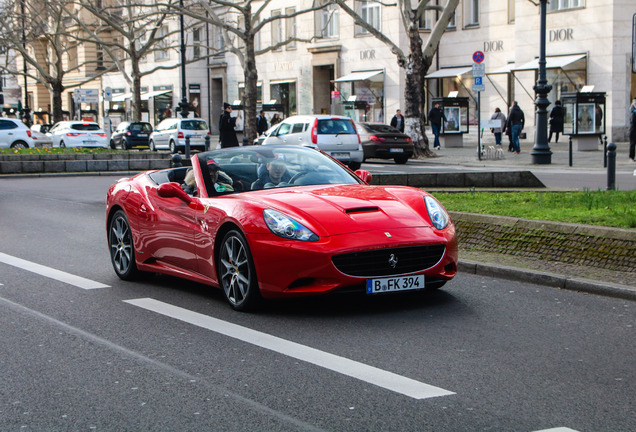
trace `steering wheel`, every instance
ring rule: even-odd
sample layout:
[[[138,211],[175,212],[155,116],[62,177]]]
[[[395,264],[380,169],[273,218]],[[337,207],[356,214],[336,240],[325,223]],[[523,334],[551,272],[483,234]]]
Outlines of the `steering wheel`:
[[[297,173],[290,179],[289,184],[295,184],[296,181],[301,178],[311,173],[309,172],[311,171],[302,171]]]

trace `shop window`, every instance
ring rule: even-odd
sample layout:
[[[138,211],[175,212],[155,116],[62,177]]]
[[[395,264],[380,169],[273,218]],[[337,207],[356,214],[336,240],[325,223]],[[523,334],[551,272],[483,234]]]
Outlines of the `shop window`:
[[[479,0],[468,0],[463,3],[464,7],[463,10],[465,27],[472,27],[479,26]]]
[[[363,20],[376,30],[381,31],[381,6],[377,2],[368,0],[360,0],[356,2],[356,9]],[[369,33],[367,29],[361,26],[357,25],[355,27],[355,32],[357,35]]]
[[[270,98],[283,106],[283,116],[287,117],[291,115],[295,115],[297,113],[296,82],[286,82],[284,83],[270,84]]]
[[[337,38],[339,34],[339,10],[337,5],[331,4],[315,12],[314,18],[315,22],[315,33],[318,38]],[[324,0],[315,0],[321,5],[327,2]]]
[[[547,7],[547,11],[550,12],[564,10],[572,9],[581,8],[585,7],[585,0],[549,0]]]

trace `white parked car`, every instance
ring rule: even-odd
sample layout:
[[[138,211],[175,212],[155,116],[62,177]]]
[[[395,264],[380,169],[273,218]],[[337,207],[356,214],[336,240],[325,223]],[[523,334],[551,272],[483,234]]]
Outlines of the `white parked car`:
[[[316,147],[355,170],[359,169],[364,157],[360,139],[353,121],[349,117],[333,115],[300,115],[286,118],[263,140],[262,145],[283,144],[300,145]]]
[[[151,133],[149,143],[150,150],[155,151],[159,149],[169,149],[171,153],[176,153],[180,151],[185,151],[186,140],[186,136],[190,136],[190,149],[205,150],[205,137],[210,135],[208,124],[205,120],[194,118],[168,118],[160,122]]]
[[[108,148],[108,143],[106,134],[97,122],[81,121],[61,121],[54,125],[49,132],[54,147],[93,147]]]
[[[50,124],[36,124],[31,127],[32,137],[34,141],[36,147],[52,147],[53,145],[51,137],[47,134],[53,125]]]
[[[19,119],[5,118],[0,118],[0,148],[30,148],[34,147],[34,143],[31,130]]]

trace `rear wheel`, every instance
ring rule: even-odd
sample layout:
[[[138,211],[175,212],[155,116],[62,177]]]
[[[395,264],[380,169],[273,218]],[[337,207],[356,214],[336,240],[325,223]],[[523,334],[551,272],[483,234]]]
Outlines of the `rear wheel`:
[[[60,141],[60,146],[61,148],[65,148],[66,146],[64,142],[62,141]]]
[[[406,164],[409,158],[406,156],[398,156],[394,157],[395,164]]]
[[[110,148],[114,150],[116,149],[116,145],[113,139],[112,141],[111,139],[110,144]]]
[[[108,238],[112,265],[119,278],[123,280],[133,280],[139,273],[135,261],[135,256],[131,230],[129,223],[125,214],[122,210],[118,210],[114,215],[109,223]]]
[[[170,149],[170,153],[174,154],[178,153],[178,152],[175,141],[170,141],[169,148]]]
[[[26,142],[22,141],[15,141],[11,146],[11,148],[18,149],[22,149],[29,148],[28,144]]]
[[[227,300],[234,309],[240,311],[247,311],[256,308],[260,302],[261,298],[254,266],[250,250],[245,238],[238,230],[232,230],[226,234],[222,241],[217,261],[217,269],[219,282]]]
[[[158,150],[156,149],[154,141],[151,140],[149,143],[149,150],[155,152]]]

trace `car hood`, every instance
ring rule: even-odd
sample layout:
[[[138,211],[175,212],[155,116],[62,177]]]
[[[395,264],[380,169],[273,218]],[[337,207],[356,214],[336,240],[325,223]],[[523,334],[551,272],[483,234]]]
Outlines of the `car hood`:
[[[253,198],[257,198],[263,208],[273,208],[284,213],[316,231],[320,235],[336,235],[382,229],[393,229],[431,226],[422,191],[413,188],[396,186],[340,185],[342,186],[313,186],[266,190],[252,193]]]

